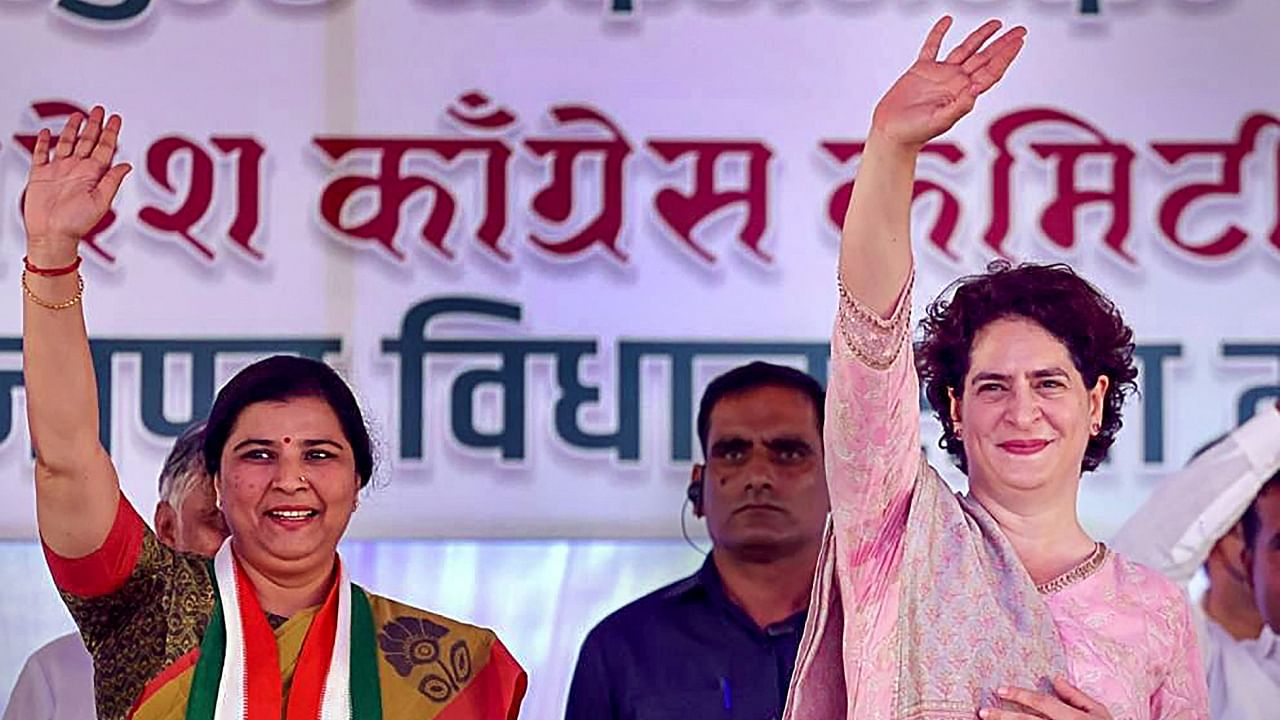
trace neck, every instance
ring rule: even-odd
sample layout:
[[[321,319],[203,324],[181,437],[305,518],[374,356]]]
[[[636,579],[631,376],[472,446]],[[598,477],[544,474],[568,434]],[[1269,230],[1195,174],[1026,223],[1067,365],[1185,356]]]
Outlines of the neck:
[[[819,547],[816,541],[798,552],[767,561],[746,560],[718,546],[713,549],[712,557],[728,599],[744,611],[761,629],[784,620],[808,607]]]
[[[1263,621],[1255,606],[1253,599],[1247,596],[1242,597],[1240,593],[1222,589],[1222,584],[1215,584],[1211,578],[1209,586],[1201,601],[1203,609],[1208,617],[1214,621],[1236,640],[1256,639],[1262,631]]]
[[[291,573],[264,573],[237,552],[241,567],[253,586],[261,609],[267,613],[288,618],[301,610],[321,604],[325,599],[331,586],[336,570],[336,557],[329,563]]]
[[[1076,510],[1077,482],[1055,484],[1061,490],[1041,489],[1028,491],[1003,488],[993,489],[988,483],[970,483],[970,492],[994,518],[1013,546],[1024,566],[1036,583],[1044,583],[1070,570],[1095,550],[1095,543],[1080,525]]]

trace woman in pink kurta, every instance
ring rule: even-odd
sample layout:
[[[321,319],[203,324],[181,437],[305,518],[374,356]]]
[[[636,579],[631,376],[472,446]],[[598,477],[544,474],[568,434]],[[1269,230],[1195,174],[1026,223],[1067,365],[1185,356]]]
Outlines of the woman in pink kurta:
[[[833,513],[785,716],[794,720],[974,718],[993,720],[1105,718],[1115,720],[1207,720],[1207,692],[1186,601],[1180,590],[1154,571],[1127,560],[1089,538],[1077,521],[1075,505],[1081,474],[1098,466],[1120,427],[1120,407],[1135,385],[1132,334],[1108,299],[1065,266],[991,264],[986,274],[960,280],[951,295],[929,306],[919,351],[919,376],[944,428],[943,444],[970,479],[969,495],[953,494],[922,458],[916,356],[909,340],[912,264],[908,230],[916,154],[925,143],[946,131],[998,80],[1021,49],[1025,32],[1017,27],[984,48],[1000,23],[986,23],[941,61],[936,59],[950,19],[936,24],[917,61],[878,104],[844,227],[840,265],[840,300],[833,341],[825,444]]]

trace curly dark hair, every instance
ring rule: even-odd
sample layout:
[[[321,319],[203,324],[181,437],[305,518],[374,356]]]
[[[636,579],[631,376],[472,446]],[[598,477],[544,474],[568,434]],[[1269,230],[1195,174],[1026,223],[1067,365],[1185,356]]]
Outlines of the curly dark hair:
[[[944,428],[938,445],[952,456],[956,465],[967,474],[966,451],[950,417],[949,389],[960,399],[970,362],[972,344],[978,332],[994,320],[1023,317],[1041,326],[1063,343],[1089,388],[1104,374],[1110,382],[1105,398],[1101,428],[1088,442],[1082,464],[1082,472],[1094,470],[1105,458],[1122,424],[1122,407],[1127,397],[1137,391],[1133,333],[1112,301],[1065,264],[1021,264],[1016,267],[1001,259],[989,263],[986,273],[958,279],[930,304],[921,323],[923,338],[916,346],[917,367],[927,398]]]

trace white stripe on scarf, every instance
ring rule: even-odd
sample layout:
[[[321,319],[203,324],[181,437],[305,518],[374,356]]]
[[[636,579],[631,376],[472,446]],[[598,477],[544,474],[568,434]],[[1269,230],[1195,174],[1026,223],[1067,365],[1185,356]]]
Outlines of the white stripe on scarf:
[[[226,638],[224,659],[213,720],[244,720],[247,713],[246,682],[246,661],[240,601],[236,579],[235,561],[231,547],[231,539],[227,539],[216,554],[214,561],[216,580],[223,611]]]
[[[338,601],[335,636],[332,654],[324,685],[320,710],[320,720],[351,720],[350,677],[351,631],[351,586],[344,563],[339,558]]]
[[[247,704],[245,680],[247,669],[240,600],[231,541],[227,539],[216,555],[214,561],[217,589],[222,603],[226,633],[225,654],[214,716],[214,720],[246,720]],[[351,585],[345,566],[339,559],[339,587],[336,630],[333,651],[324,683],[319,720],[351,720],[350,685],[351,619]]]

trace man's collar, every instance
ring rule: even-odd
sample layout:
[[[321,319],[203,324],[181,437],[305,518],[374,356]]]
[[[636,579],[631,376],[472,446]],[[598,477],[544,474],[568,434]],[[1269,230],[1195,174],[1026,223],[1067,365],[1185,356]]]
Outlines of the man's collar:
[[[715,604],[722,607],[751,626],[756,627],[744,610],[731,601],[725,591],[722,579],[715,564],[713,556],[709,553],[697,572],[681,581],[669,587],[664,595],[668,599],[674,599],[692,597],[698,593],[702,593]],[[807,608],[786,619],[769,626],[762,631],[769,635],[781,634],[792,630],[801,631],[807,614]]]
[[[709,552],[699,570],[692,575],[670,586],[664,594],[665,598],[672,599],[680,598],[695,592],[705,592],[719,599],[724,599],[723,586],[712,556]]]

